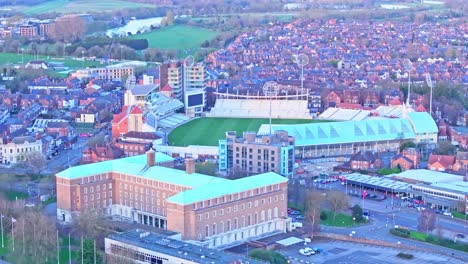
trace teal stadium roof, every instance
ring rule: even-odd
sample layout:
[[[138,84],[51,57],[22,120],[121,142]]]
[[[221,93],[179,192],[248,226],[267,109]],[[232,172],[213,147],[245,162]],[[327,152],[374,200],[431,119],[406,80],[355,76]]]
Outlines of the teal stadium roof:
[[[190,188],[191,190],[184,191],[169,198],[168,201],[180,204],[188,204],[242,191],[261,187],[288,181],[282,176],[271,172],[234,180],[225,179],[197,173],[188,174],[184,171],[166,167],[158,166],[146,167],[146,155],[139,155],[131,157],[89,164],[72,167],[60,172],[55,176],[68,179],[75,179],[104,173],[113,172],[164,182],[170,184],[174,184]],[[174,159],[162,153],[157,153],[155,158],[157,163],[171,161]]]
[[[414,128],[416,134],[434,133],[438,133],[438,128],[435,122],[431,116],[426,112],[409,112],[408,116],[413,124]]]
[[[289,135],[295,137],[295,146],[302,146],[337,144],[342,144],[356,142],[365,142],[391,140],[404,139],[415,139],[415,134],[412,125],[408,119],[400,118],[387,119],[379,118],[356,121],[330,122],[289,125],[272,125],[272,131],[285,130]],[[269,125],[262,125],[259,130],[259,134],[264,134],[268,129]]]

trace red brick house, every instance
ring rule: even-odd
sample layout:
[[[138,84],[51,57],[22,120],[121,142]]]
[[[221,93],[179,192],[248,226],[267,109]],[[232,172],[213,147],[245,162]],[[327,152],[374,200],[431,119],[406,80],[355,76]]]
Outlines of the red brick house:
[[[360,150],[359,152],[353,155],[350,159],[349,164],[351,169],[354,170],[361,170],[378,169],[382,167],[382,161],[380,157],[375,153],[370,151],[367,151],[363,153]]]
[[[360,91],[356,90],[344,90],[343,95],[343,99],[342,97],[343,103],[352,104],[361,104]]]
[[[47,125],[46,129],[46,133],[49,135],[53,133],[58,133],[59,137],[67,137],[72,136],[72,133],[71,128],[68,122],[49,122]]]
[[[431,154],[428,161],[428,169],[432,170],[441,171],[445,171],[452,170],[455,162],[455,156],[445,155],[439,155]]]
[[[391,163],[391,168],[395,168],[399,165],[402,170],[403,171],[411,169],[415,169],[419,167],[420,157],[420,153],[417,149],[413,148],[407,148],[401,153],[392,158]]]
[[[125,156],[124,151],[119,148],[115,147],[111,145],[95,145],[97,146],[85,148],[82,153],[81,165],[82,164],[86,164],[99,162],[121,158]]]
[[[339,107],[339,106],[341,102],[341,98],[336,92],[332,91],[326,97],[326,107]]]
[[[467,172],[468,170],[468,152],[465,152],[459,151],[456,156],[456,161],[454,165],[453,166],[453,170],[459,172]]]

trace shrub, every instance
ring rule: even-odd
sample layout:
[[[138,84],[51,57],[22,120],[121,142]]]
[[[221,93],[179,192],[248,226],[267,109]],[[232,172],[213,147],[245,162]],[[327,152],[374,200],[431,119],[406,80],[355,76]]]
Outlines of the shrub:
[[[282,255],[276,252],[267,250],[259,249],[253,249],[249,254],[250,257],[266,261],[273,264],[285,264],[287,263],[287,259]]]
[[[327,215],[323,210],[320,214],[320,219],[322,220],[326,220],[328,216]]]
[[[403,259],[408,259],[408,260],[413,258],[415,257],[411,254],[408,254],[400,252],[400,253],[397,254],[397,257],[399,257]]]
[[[434,243],[436,240],[436,238],[432,237],[434,236],[428,235],[425,239],[426,242],[430,243]]]
[[[410,237],[410,231],[405,229],[397,228],[393,228],[395,229],[391,229],[390,232],[393,235],[402,237],[406,238]]]

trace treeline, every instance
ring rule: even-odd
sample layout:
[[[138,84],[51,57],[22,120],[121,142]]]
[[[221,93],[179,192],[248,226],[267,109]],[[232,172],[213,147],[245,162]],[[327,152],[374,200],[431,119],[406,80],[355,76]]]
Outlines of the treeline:
[[[147,49],[149,45],[147,39],[136,39],[116,38],[110,39],[112,38],[93,37],[89,37],[84,40],[74,44],[65,47],[66,52],[70,54],[75,52],[78,47],[82,47],[86,49],[89,49],[94,46],[98,46],[102,47],[107,45],[111,45],[114,42],[120,45],[124,45],[135,50],[142,50]]]
[[[0,0],[0,6],[15,5],[22,5],[31,6],[44,3],[48,1],[49,0]]]

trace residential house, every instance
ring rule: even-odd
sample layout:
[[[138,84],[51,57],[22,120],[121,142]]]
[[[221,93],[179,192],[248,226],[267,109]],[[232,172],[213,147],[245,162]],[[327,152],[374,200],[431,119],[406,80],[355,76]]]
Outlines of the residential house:
[[[100,162],[110,160],[112,160],[124,157],[125,155],[124,151],[117,147],[110,145],[105,144],[107,145],[98,145],[91,147],[85,148],[82,153],[82,158],[80,163],[82,164],[86,164]]]
[[[358,90],[344,90],[343,93],[342,102],[348,104],[361,104],[361,98],[360,91]]]
[[[382,161],[380,157],[377,153],[371,151],[367,151],[363,152],[359,151],[359,152],[351,156],[350,160],[349,161],[349,165],[352,170],[361,170],[378,169],[382,167]]]
[[[420,151],[415,148],[408,148],[404,150],[399,154],[392,158],[391,163],[391,168],[395,168],[399,165],[402,170],[403,171],[411,169],[415,169],[419,168],[420,158]]]
[[[453,170],[459,173],[466,173],[468,170],[468,152],[459,151],[456,155],[456,160],[454,165],[453,166]]]
[[[428,161],[428,169],[432,170],[441,171],[448,171],[453,169],[453,166],[455,162],[455,156],[447,155],[441,155],[431,154]]]
[[[46,133],[50,135],[52,133],[58,133],[59,138],[60,137],[64,137],[71,138],[74,134],[73,130],[68,122],[49,122],[47,125],[46,129]]]
[[[449,128],[443,119],[442,119],[437,123],[438,129],[438,142],[442,142],[450,140],[449,139]]]

